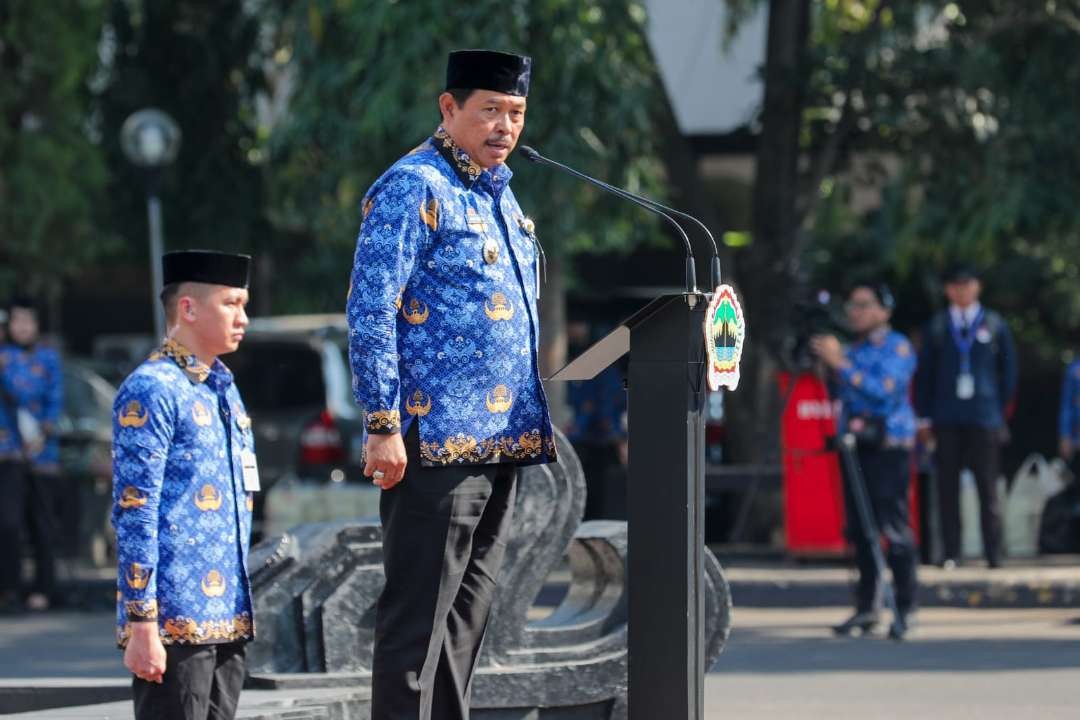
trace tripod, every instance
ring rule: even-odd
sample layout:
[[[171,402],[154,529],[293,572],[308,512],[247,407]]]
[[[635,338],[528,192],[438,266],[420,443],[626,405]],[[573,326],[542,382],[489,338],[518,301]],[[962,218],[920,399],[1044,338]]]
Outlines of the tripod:
[[[896,598],[893,587],[886,575],[887,566],[881,547],[879,531],[872,512],[863,474],[856,452],[856,437],[849,432],[844,434],[838,439],[837,448],[845,469],[844,476],[848,482],[863,540],[868,545],[877,573],[879,589],[885,605],[892,615],[892,622],[889,629],[889,637],[896,640],[902,640],[907,630],[905,619],[897,608]],[[855,626],[849,627],[845,624],[834,629],[839,634],[848,634]],[[857,625],[865,632],[873,623],[865,622]]]

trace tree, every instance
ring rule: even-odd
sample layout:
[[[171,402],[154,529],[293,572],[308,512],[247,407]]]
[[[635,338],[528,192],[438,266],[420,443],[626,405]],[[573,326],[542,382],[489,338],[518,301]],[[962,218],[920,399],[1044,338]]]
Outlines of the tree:
[[[1080,301],[1073,289],[1080,274],[1080,221],[1071,208],[1078,188],[1073,168],[1078,158],[1071,130],[1080,118],[1080,103],[1070,90],[1079,73],[1070,62],[1080,25],[1076,11],[1064,3],[1015,3],[1002,0],[893,2],[884,0],[772,0],[754,203],[753,242],[737,254],[738,278],[746,295],[752,339],[746,370],[747,388],[731,397],[736,455],[743,460],[776,458],[779,411],[773,373],[788,360],[798,303],[806,301],[811,287],[824,286],[840,291],[856,277],[884,277],[903,288],[898,322],[911,328],[940,301],[937,273],[951,259],[964,258],[986,265],[992,301],[1006,312],[1021,338],[1045,357],[1061,354],[1065,338],[1080,325]],[[851,211],[851,197],[870,180],[882,188],[880,206],[862,214]],[[734,30],[760,0],[728,0]]]
[[[162,190],[166,248],[192,247],[249,252],[261,258],[274,247],[266,217],[263,168],[260,155],[255,100],[263,86],[262,19],[244,0],[221,0],[210,3],[194,0],[112,0],[103,42],[103,81],[98,100],[103,142],[109,163],[110,230],[121,241],[112,258],[148,263],[144,178],[121,152],[119,131],[129,114],[144,107],[158,107],[175,118],[184,136],[176,163],[165,170]],[[256,291],[252,298],[258,308],[264,294]]]
[[[0,0],[0,149],[0,292],[10,292],[15,286],[47,297],[55,308],[62,281],[90,261],[101,248],[96,240],[102,218],[97,212],[106,178],[103,156],[95,140],[95,128],[90,115],[90,82],[97,68],[96,52],[105,3],[92,1],[61,5],[23,0]]]

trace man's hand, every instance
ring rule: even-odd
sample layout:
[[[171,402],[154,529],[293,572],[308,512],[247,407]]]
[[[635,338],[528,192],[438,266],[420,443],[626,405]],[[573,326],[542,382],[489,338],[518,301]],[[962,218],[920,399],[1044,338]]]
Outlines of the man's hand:
[[[917,430],[917,439],[924,447],[931,447],[937,444],[932,425],[926,424],[920,424]]]
[[[817,335],[810,339],[810,350],[829,367],[834,370],[839,369],[845,365],[846,361],[843,349],[839,341],[835,336],[829,335]]]
[[[24,444],[24,452],[27,458],[30,459],[36,458],[44,448],[45,444],[45,439],[43,435],[30,442]]]
[[[160,683],[166,668],[166,652],[158,634],[158,624],[155,620],[146,622],[129,622],[130,634],[124,656],[124,665],[136,676],[146,681]]]
[[[1075,450],[1074,446],[1070,438],[1066,437],[1060,438],[1059,447],[1059,454],[1066,462],[1070,461]]]
[[[400,482],[403,476],[407,462],[406,452],[401,432],[391,434],[369,434],[367,440],[365,448],[366,463],[363,474],[368,477],[372,477],[374,484],[384,490],[388,490]],[[384,474],[378,478],[374,477],[376,470]]]

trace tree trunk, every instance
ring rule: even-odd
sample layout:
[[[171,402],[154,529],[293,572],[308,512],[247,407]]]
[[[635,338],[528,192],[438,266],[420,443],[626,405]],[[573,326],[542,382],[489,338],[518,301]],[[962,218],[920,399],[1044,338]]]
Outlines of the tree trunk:
[[[805,55],[808,40],[809,0],[771,0],[768,24],[762,130],[758,141],[753,206],[752,245],[739,257],[738,276],[747,311],[748,337],[743,363],[743,387],[728,396],[730,452],[735,462],[778,463],[780,411],[776,375],[783,352],[793,300],[790,290],[797,287],[798,259],[789,255],[798,231],[797,205],[799,192],[798,164],[800,131],[804,101]]]
[[[664,160],[669,179],[671,194],[670,205],[689,213],[700,219],[716,237],[720,237],[725,230],[732,229],[726,218],[722,217],[717,205],[708,195],[699,171],[699,157],[680,130],[670,102],[665,102],[656,119],[664,140]],[[691,223],[686,228],[690,237],[696,260],[698,286],[711,291],[711,260],[714,248]],[[733,279],[730,274],[732,270],[731,253],[717,240],[724,282],[731,283]]]

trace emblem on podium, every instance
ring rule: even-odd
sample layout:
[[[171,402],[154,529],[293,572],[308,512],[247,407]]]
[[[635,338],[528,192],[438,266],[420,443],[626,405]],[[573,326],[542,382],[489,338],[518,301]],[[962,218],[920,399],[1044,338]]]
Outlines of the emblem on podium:
[[[720,285],[714,292],[706,313],[704,329],[707,355],[707,380],[709,388],[714,391],[722,387],[735,391],[740,379],[740,364],[746,333],[746,322],[739,300],[734,289],[729,285]]]

